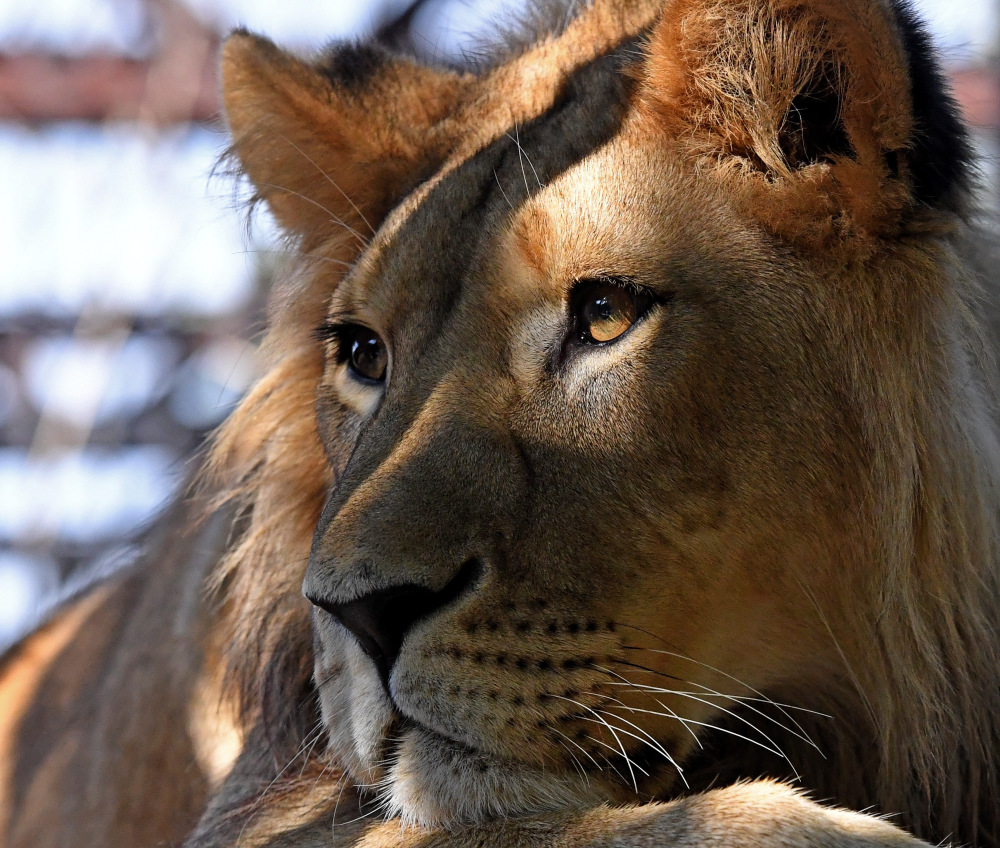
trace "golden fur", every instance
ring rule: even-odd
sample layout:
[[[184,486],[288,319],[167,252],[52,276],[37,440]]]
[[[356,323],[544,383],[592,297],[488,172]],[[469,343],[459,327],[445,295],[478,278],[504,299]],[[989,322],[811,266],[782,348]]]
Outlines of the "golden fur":
[[[997,503],[1000,468],[990,362],[981,335],[964,138],[900,8],[875,0],[598,0],[570,22],[486,70],[437,70],[373,47],[344,47],[307,63],[246,32],[232,35],[223,52],[224,98],[237,161],[290,237],[294,258],[271,306],[266,375],[216,437],[202,486],[217,518],[194,527],[200,505],[181,507],[140,566],[69,606],[7,661],[0,684],[8,778],[2,791],[2,845],[265,845],[919,845],[889,822],[809,801],[782,780],[849,809],[881,814],[924,839],[1000,845],[1000,661]],[[403,585],[454,597],[410,625],[383,677],[360,641],[324,610]],[[586,347],[566,327],[580,281],[620,278],[655,295],[651,310],[613,345]],[[323,329],[330,321],[368,326],[390,342],[389,378],[378,386],[354,379]],[[132,742],[124,759],[110,756],[117,730]],[[62,679],[81,694],[58,701]]]

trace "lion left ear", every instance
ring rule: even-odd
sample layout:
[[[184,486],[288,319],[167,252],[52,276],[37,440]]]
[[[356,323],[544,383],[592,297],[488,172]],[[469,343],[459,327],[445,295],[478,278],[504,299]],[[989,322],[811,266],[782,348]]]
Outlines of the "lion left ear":
[[[270,40],[239,30],[227,39],[222,54],[222,85],[225,114],[233,139],[233,149],[242,167],[279,222],[288,231],[306,240],[319,239],[347,227],[369,235],[397,201],[447,155],[452,140],[440,125],[458,101],[468,78],[453,72],[424,67],[377,46],[348,44],[336,47],[310,62],[276,47]]]
[[[649,42],[643,90],[645,101],[676,136],[700,153],[742,175],[762,175],[780,199],[780,209],[761,210],[776,229],[802,227],[802,216],[832,218],[848,214],[851,227],[874,231],[894,226],[902,211],[913,204],[961,211],[969,181],[970,146],[924,31],[901,0],[669,0]]]

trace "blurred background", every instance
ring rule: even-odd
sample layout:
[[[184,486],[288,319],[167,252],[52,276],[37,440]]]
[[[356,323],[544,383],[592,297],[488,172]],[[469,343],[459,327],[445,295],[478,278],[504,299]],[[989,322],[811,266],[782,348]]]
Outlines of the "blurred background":
[[[226,143],[218,116],[217,50],[222,36],[236,25],[247,26],[295,49],[314,50],[331,38],[358,37],[383,29],[408,10],[404,0],[0,0],[0,649],[19,635],[59,591],[130,560],[138,533],[178,491],[193,450],[232,408],[255,377],[264,293],[276,266],[276,238],[265,212],[247,230],[234,183],[211,171]],[[1000,197],[1000,0],[914,0],[938,39],[959,101],[976,134],[984,165],[984,202],[996,208]],[[427,0],[408,22],[416,48],[431,57],[457,58],[488,43],[495,22],[507,19],[525,0]]]

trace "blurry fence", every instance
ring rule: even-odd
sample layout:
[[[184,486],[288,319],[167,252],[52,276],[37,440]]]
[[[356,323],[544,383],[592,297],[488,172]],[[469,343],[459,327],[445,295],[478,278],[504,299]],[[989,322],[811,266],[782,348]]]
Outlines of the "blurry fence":
[[[225,142],[219,125],[216,67],[221,24],[212,25],[178,0],[137,0],[107,6],[123,17],[121,42],[83,48],[46,44],[44,23],[27,33],[0,31],[0,241],[0,572],[0,647],[17,633],[43,597],[76,573],[129,556],[129,541],[175,493],[188,457],[207,431],[218,424],[252,381],[263,296],[274,266],[267,230],[253,230],[248,239],[233,205],[234,185],[207,177]],[[957,93],[987,155],[994,204],[1000,120],[996,62],[975,54],[952,68]],[[470,12],[463,0],[436,0],[422,8],[414,45],[430,54],[456,50],[456,20]],[[304,4],[299,14],[303,42],[315,46],[315,4]],[[401,3],[387,0],[368,17],[375,27],[402,11]],[[478,13],[496,12],[500,0]]]

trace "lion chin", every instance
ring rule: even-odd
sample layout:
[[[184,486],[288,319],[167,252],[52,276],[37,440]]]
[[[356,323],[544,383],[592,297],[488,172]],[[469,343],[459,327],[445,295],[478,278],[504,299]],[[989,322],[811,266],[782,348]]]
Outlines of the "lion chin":
[[[588,808],[609,800],[609,792],[600,776],[531,764],[480,751],[400,715],[398,706],[373,671],[367,658],[336,628],[325,629],[331,651],[317,667],[316,678],[334,685],[323,685],[322,711],[331,753],[350,773],[381,813],[410,825],[446,827],[522,816],[554,810]]]
[[[587,778],[579,774],[528,768],[522,763],[506,762],[470,749],[424,728],[408,724],[398,738],[391,755],[385,778],[379,787],[379,800],[390,817],[399,819],[406,824],[448,827],[461,824],[508,818],[553,810],[593,807],[605,800]]]

